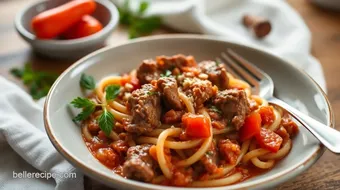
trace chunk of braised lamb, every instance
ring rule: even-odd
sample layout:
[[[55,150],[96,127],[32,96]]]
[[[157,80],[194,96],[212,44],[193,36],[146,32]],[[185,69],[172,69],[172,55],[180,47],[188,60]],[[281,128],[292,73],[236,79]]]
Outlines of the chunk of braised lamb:
[[[157,80],[160,76],[160,72],[161,73],[158,69],[158,65],[157,64],[154,60],[148,59],[147,60],[143,60],[142,64],[141,64],[137,70],[137,77],[139,80],[141,84],[145,84],[149,83],[153,80]]]
[[[128,100],[128,107],[131,111],[132,115],[132,119],[131,123],[127,123],[124,127],[126,131],[139,134],[152,131],[155,128],[160,125],[161,109],[160,96],[156,88],[150,84],[144,84],[141,89],[134,90]]]
[[[215,97],[214,96],[213,102],[217,108],[221,109],[221,110],[226,119],[232,123],[237,130],[241,128],[243,126],[246,115],[250,112],[249,105],[246,94],[244,90],[231,89],[229,90],[219,91]]]
[[[287,132],[290,136],[290,137],[294,137],[299,131],[299,129],[297,125],[292,119],[292,118],[289,114],[288,112],[284,111],[281,122],[281,125],[285,128]]]
[[[181,122],[181,119],[185,112],[183,110],[181,111],[176,111],[172,109],[173,110],[171,110],[167,112],[163,115],[163,119],[162,119],[165,124],[173,124]]]
[[[278,129],[274,132],[279,135],[283,140],[282,144],[285,144],[290,138],[290,136],[286,129],[282,126],[280,126],[279,129]]]
[[[174,109],[178,110],[182,110],[183,107],[181,101],[179,97],[178,91],[178,87],[176,79],[172,77],[162,77],[157,81],[157,85],[162,94],[162,97],[167,106]]]
[[[160,69],[164,71],[165,70],[172,70],[176,68],[180,69],[182,72],[185,68],[189,67],[193,67],[197,66],[197,64],[193,56],[187,56],[180,54],[169,57],[167,56],[160,56],[156,57],[156,60]]]
[[[220,140],[218,144],[219,151],[220,153],[224,158],[226,162],[233,165],[237,163],[237,160],[241,152],[240,146],[238,145],[236,141],[232,142],[231,140],[227,139],[225,140]]]
[[[183,83],[183,90],[188,96],[193,98],[194,102],[194,105],[196,109],[202,107],[204,103],[216,94],[217,89],[216,89],[213,87],[211,82],[207,80],[203,80],[196,78],[187,78]]]
[[[216,62],[212,61],[204,61],[198,64],[198,65],[202,72],[208,75],[208,80],[210,80],[214,85],[218,86],[219,89],[223,90],[228,88],[229,80],[226,69],[224,64],[218,64],[217,66]]]
[[[126,160],[123,165],[123,175],[128,178],[146,182],[149,182],[154,178],[155,174],[154,167],[155,169],[155,164],[153,158],[150,156],[149,151],[151,145],[147,144],[142,144],[144,145],[137,145],[129,148],[127,152],[127,155]]]

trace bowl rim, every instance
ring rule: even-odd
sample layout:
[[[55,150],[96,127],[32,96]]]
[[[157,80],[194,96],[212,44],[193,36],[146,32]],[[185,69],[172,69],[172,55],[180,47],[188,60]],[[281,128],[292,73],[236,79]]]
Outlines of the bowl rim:
[[[52,95],[61,79],[67,74],[90,58],[111,49],[124,45],[132,44],[147,41],[152,41],[166,39],[179,39],[208,40],[231,43],[269,56],[274,57],[291,66],[303,75],[307,76],[326,101],[328,114],[327,115],[327,125],[330,127],[335,128],[334,112],[333,111],[330,103],[325,93],[315,80],[308,75],[305,71],[291,64],[285,60],[279,57],[265,51],[229,40],[224,37],[207,35],[191,34],[167,34],[165,35],[159,35],[134,39],[127,42],[105,47],[89,54],[76,62],[68,68],[60,75],[52,86],[46,98],[43,111],[43,115],[46,133],[47,133],[50,140],[54,146],[68,161],[82,170],[86,174],[98,179],[107,184],[111,184],[115,180],[108,176],[99,172],[92,168],[82,163],[78,159],[73,157],[70,152],[57,141],[56,138],[51,129],[51,125],[48,111]],[[314,153],[303,162],[291,169],[282,171],[277,174],[267,177],[269,178],[265,181],[258,180],[246,186],[235,186],[230,189],[246,189],[259,187],[259,185],[269,184],[270,187],[282,183],[308,169],[312,165],[321,157],[325,150],[325,147],[319,142],[318,146]],[[121,183],[127,184],[131,187],[142,187],[150,189],[157,189],[161,188],[165,190],[178,189],[194,189],[191,187],[187,188],[150,184],[132,180],[121,178],[117,179]],[[209,187],[197,188],[200,189],[222,189],[231,186],[220,186],[216,187]],[[283,177],[288,177],[285,179],[280,182]],[[278,181],[275,185],[273,181]]]
[[[32,42],[44,44],[63,45],[78,45],[83,44],[86,42],[92,41],[96,41],[103,36],[107,35],[117,26],[119,17],[119,13],[117,7],[109,0],[95,0],[97,4],[98,3],[105,7],[108,11],[111,17],[110,21],[103,27],[103,29],[96,33],[89,36],[84,37],[76,39],[63,40],[47,39],[41,39],[37,38],[34,34],[28,31],[23,25],[21,21],[21,19],[28,10],[41,4],[44,4],[48,2],[48,0],[40,0],[38,1],[30,4],[23,8],[15,17],[14,24],[16,29],[20,35],[24,36],[27,40]]]

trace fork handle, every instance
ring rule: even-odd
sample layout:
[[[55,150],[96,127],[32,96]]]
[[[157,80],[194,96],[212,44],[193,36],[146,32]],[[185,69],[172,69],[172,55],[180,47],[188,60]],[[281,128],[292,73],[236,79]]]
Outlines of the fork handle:
[[[283,101],[274,97],[268,99],[268,103],[269,102],[282,108],[287,111],[297,120],[313,134],[321,143],[331,151],[335,153],[340,153],[340,132],[336,130],[333,128],[329,127],[322,123],[301,112]]]

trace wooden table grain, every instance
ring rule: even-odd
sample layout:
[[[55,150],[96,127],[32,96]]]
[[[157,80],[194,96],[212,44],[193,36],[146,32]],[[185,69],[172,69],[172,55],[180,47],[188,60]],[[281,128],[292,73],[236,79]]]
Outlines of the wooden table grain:
[[[326,79],[329,99],[335,112],[336,128],[340,131],[340,84],[339,80],[340,68],[340,13],[326,11],[312,5],[306,0],[287,0],[302,16],[310,29],[312,33],[312,54],[319,59],[323,67]],[[70,65],[73,61],[64,61],[52,60],[36,56],[31,50],[29,46],[23,41],[15,31],[13,22],[16,13],[26,5],[34,1],[16,0],[0,0],[0,74],[22,86],[22,84],[8,73],[9,69],[13,67],[20,67],[28,62],[32,63],[33,67],[38,70],[44,70],[57,72],[61,72]],[[327,190],[340,189],[340,157],[326,151],[324,155],[307,171],[301,175],[277,188],[281,190],[286,189],[292,190],[307,189],[314,190],[318,189]],[[108,41],[108,45],[120,43],[128,40],[127,37],[126,29],[122,28],[118,28],[112,35]],[[85,189],[89,190],[106,189],[111,189],[85,176]],[[170,30],[162,29],[156,33],[168,33]]]

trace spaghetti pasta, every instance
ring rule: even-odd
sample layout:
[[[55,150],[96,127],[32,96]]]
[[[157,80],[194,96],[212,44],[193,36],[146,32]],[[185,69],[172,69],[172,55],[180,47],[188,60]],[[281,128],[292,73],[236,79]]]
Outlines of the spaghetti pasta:
[[[193,148],[201,144],[202,142],[202,140],[198,139],[200,140],[179,141],[181,142],[171,141],[166,140],[164,143],[164,146],[168,148],[175,149],[175,150],[186,149]],[[157,144],[157,142],[158,138],[146,137],[141,137],[136,140],[137,143],[142,144],[148,143],[151,144]]]
[[[189,99],[184,93],[180,92],[177,93],[179,93],[179,97],[186,106],[186,107],[188,111],[188,112],[192,113],[196,113],[195,112],[193,105]]]
[[[130,115],[120,112],[108,106],[107,108],[109,112],[111,112],[115,119],[116,119],[121,122],[125,119],[127,120],[131,120],[132,118]]]
[[[256,149],[249,152],[245,154],[242,160],[243,163],[246,163],[253,158],[255,158],[261,156],[270,152],[271,151],[261,148],[257,149]]]
[[[181,131],[181,129],[171,128],[169,129],[167,129],[161,133],[157,141],[156,149],[157,151],[157,159],[160,167],[165,177],[169,179],[172,177],[172,173],[169,168],[165,158],[164,151],[164,147],[165,141],[167,137],[172,135],[179,134]]]
[[[271,168],[281,159],[288,155],[293,143],[292,138],[297,131],[295,124],[284,110],[272,106],[264,99],[256,95],[252,95],[251,86],[246,82],[233,76],[225,70],[224,66],[211,61],[205,61],[197,64],[192,56],[177,55],[172,57],[160,56],[155,60],[144,60],[139,68],[121,76],[111,76],[104,78],[99,82],[90,98],[94,104],[88,117],[81,121],[83,137],[89,149],[98,160],[124,177],[151,183],[178,186],[205,187],[224,186],[240,182]],[[114,99],[107,100],[107,90],[109,85],[120,85]],[[113,122],[99,122],[105,112],[112,114]],[[84,107],[84,111],[89,110]]]
[[[84,138],[88,141],[92,141],[93,137],[90,132],[89,133],[88,126],[86,125],[82,127],[82,131]]]
[[[125,106],[121,104],[116,101],[113,101],[112,103],[111,101],[109,105],[114,109],[125,114],[129,114],[128,110],[127,110],[126,106]]]
[[[262,160],[273,160],[273,159],[277,160],[281,159],[286,156],[289,152],[291,148],[292,144],[291,140],[289,139],[282,147],[278,152],[274,153],[270,153],[263,155],[259,157]]]
[[[242,179],[243,175],[240,173],[236,173],[228,177],[219,179],[212,180],[206,181],[201,181],[193,182],[192,185],[194,187],[203,187],[220,186],[228,185],[234,183]]]
[[[267,127],[268,126],[263,126],[266,128],[267,128],[272,131],[276,131],[278,129],[281,122],[281,116],[279,112],[275,109],[274,110],[275,119],[274,121],[271,125]]]

